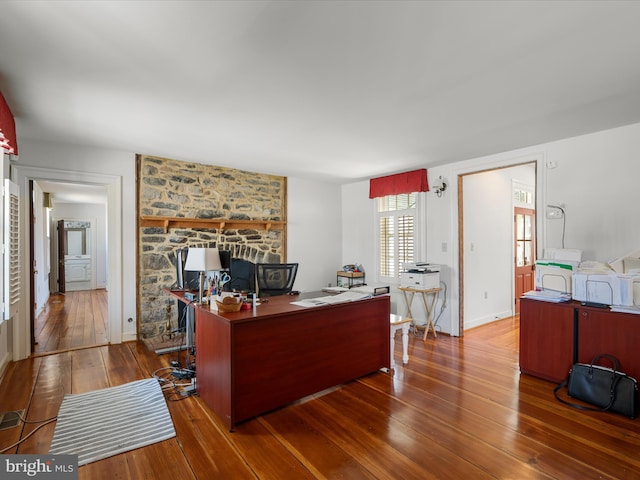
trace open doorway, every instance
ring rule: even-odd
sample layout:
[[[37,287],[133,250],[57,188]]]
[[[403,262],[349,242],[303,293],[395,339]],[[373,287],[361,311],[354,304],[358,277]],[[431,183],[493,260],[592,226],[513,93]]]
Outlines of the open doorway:
[[[459,220],[460,312],[460,335],[464,335],[464,330],[484,325],[500,319],[515,317],[517,293],[516,276],[518,257],[515,223],[515,209],[523,206],[525,200],[535,216],[536,162],[528,162],[459,175]],[[535,260],[535,229],[527,231],[534,236],[528,245],[532,250],[526,260],[532,269],[532,264]]]
[[[107,187],[45,180],[32,181],[33,189],[31,194],[34,225],[41,225],[31,230],[31,263],[34,267],[33,272],[31,328],[33,338],[32,353],[40,354],[107,344],[108,340],[107,307],[108,303],[107,284]]]

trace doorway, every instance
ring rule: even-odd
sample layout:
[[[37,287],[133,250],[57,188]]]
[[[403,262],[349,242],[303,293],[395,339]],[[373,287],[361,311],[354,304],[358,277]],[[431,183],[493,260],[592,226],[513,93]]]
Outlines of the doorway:
[[[50,283],[52,292],[56,291],[63,293],[71,291],[88,290],[97,289],[96,277],[99,273],[96,268],[99,263],[96,254],[98,239],[96,234],[97,226],[97,219],[58,219],[55,215],[50,222],[56,227],[57,234],[51,237],[51,254],[53,258]],[[103,289],[107,282],[102,280]],[[104,271],[104,265],[101,265],[101,271]],[[104,244],[105,239],[99,239]]]
[[[519,315],[520,311],[520,299],[523,294],[534,289],[534,285],[535,247],[535,210],[526,208],[514,207],[514,247],[515,253],[514,264],[514,315]]]
[[[459,247],[458,251],[459,271],[459,335],[463,336],[465,329],[476,327],[504,318],[512,317],[516,313],[514,300],[516,296],[515,267],[516,250],[514,222],[514,209],[520,202],[516,201],[514,185],[528,185],[531,192],[536,192],[536,161],[502,166],[491,169],[459,174],[458,182]],[[535,211],[535,199],[532,206]]]
[[[30,208],[33,224],[39,226],[30,230],[30,264],[34,267],[32,272],[30,324],[32,354],[42,354],[108,343],[107,328],[108,309],[106,248],[107,242],[107,187],[46,180],[30,180]],[[68,289],[78,294],[65,295]],[[65,276],[65,270],[71,274]]]
[[[106,235],[109,247],[106,253],[109,274],[107,278],[108,303],[107,307],[108,341],[113,344],[121,343],[123,336],[123,280],[122,247],[123,243],[122,230],[122,200],[123,180],[122,176],[45,168],[22,165],[13,165],[11,173],[12,181],[18,185],[26,206],[29,204],[30,181],[73,182],[78,185],[97,186],[107,189],[107,200],[105,204],[108,230]],[[13,361],[25,359],[31,355],[31,347],[30,340],[32,325],[29,318],[34,295],[33,291],[26,282],[21,287],[21,300],[18,307],[18,320],[13,325]],[[28,234],[33,218],[25,214],[20,216],[20,230],[28,233],[20,238],[21,251],[29,251],[32,236]],[[33,275],[34,268],[28,255],[24,255],[21,260],[21,271]]]

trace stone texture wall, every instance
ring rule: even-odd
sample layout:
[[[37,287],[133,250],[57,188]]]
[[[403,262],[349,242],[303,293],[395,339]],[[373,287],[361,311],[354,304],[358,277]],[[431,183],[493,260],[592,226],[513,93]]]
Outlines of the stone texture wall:
[[[268,175],[226,168],[140,155],[138,159],[138,216],[178,217],[235,220],[259,220],[286,221],[286,177]],[[141,227],[138,233],[138,330],[140,339],[149,339],[163,335],[168,328],[175,328],[177,324],[177,301],[161,290],[176,282],[175,257],[178,248],[199,247],[216,247],[220,250],[230,250],[233,258],[241,258],[256,263],[278,263],[286,260],[286,228],[276,230],[248,229],[234,229],[170,228],[166,233],[163,228]]]

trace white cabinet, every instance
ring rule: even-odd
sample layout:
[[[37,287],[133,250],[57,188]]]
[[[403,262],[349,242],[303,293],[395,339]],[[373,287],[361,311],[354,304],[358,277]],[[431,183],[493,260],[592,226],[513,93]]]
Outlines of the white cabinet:
[[[65,289],[68,291],[87,290],[91,289],[91,257],[87,255],[77,255],[71,256],[67,255],[65,258]]]

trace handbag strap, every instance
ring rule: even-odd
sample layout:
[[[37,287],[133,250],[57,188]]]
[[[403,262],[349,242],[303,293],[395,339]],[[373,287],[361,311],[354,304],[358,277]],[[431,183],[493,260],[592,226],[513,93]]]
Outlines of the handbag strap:
[[[591,365],[598,365],[600,360],[600,359],[605,358],[611,362],[612,366],[615,371],[621,372],[621,366],[619,361],[615,356],[608,354],[602,354],[595,356],[591,362]]]
[[[568,377],[554,388],[554,395],[556,399],[562,403],[577,409],[590,411],[601,412],[609,410],[615,401],[615,387],[619,379],[612,379],[610,394],[610,399],[609,404],[604,407],[598,408],[590,407],[570,402],[561,398],[558,394],[558,391],[568,385],[569,377]]]

